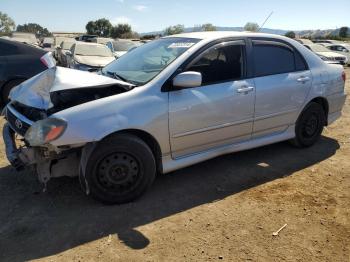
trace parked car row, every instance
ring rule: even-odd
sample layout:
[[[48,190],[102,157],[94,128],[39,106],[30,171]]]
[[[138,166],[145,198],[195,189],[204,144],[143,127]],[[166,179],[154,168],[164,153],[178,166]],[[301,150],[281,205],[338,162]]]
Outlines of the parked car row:
[[[312,41],[308,39],[295,39],[300,43],[318,55],[324,61],[329,64],[333,64],[350,65],[350,55],[349,51],[350,49],[350,45],[340,41],[332,40],[316,40]]]
[[[136,48],[142,44],[141,42],[121,39],[115,40],[108,38],[100,38],[95,37],[93,38],[87,38],[89,41],[78,41],[72,38],[64,39],[59,46],[57,46],[54,53],[59,65],[75,69],[86,71],[94,72],[99,70],[114,60],[119,58],[126,53]]]

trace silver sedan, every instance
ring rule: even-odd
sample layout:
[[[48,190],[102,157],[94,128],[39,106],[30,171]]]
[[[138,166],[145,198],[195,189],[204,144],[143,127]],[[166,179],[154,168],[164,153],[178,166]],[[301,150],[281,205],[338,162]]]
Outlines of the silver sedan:
[[[299,147],[311,147],[320,137],[324,127],[339,118],[346,96],[344,92],[345,74],[342,66],[325,64],[318,56],[302,45],[286,37],[256,33],[216,32],[201,32],[166,37],[148,43],[130,52],[103,68],[99,75],[58,67],[51,68],[18,86],[10,94],[11,102],[7,106],[5,112],[7,123],[3,129],[8,159],[16,168],[35,165],[40,181],[45,184],[52,177],[79,175],[86,193],[101,201],[109,203],[123,203],[131,201],[140,196],[149,188],[158,173],[167,173],[221,155],[257,147],[286,140]],[[22,147],[18,148],[14,142],[15,132],[24,138]]]

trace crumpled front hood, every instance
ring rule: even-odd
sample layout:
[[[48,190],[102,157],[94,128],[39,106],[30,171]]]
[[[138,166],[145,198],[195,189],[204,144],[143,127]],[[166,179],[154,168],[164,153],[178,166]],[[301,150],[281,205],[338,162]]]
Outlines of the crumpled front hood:
[[[74,58],[77,62],[90,66],[97,67],[103,67],[105,66],[114,60],[116,59],[114,57],[110,57],[92,56],[85,56],[75,55]]]
[[[53,107],[50,97],[50,93],[53,92],[72,89],[77,89],[93,87],[96,88],[115,85],[128,86],[132,86],[131,84],[104,76],[82,71],[60,67],[53,67],[33,77],[14,88],[11,90],[9,97],[12,101],[16,101],[22,104],[40,109],[46,110]]]

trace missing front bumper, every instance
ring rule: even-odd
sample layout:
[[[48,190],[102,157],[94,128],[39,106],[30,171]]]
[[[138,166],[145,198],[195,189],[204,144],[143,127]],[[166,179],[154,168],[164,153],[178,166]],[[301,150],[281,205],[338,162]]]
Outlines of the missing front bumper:
[[[53,177],[67,176],[72,177],[77,176],[79,172],[80,156],[80,151],[70,151],[58,153],[54,152],[49,152],[52,154],[45,154],[40,148],[30,147],[25,147],[17,148],[15,140],[15,133],[7,122],[3,128],[3,138],[6,150],[6,154],[7,158],[13,167],[17,170],[21,170],[26,167],[34,167],[38,176],[40,182],[46,183]]]

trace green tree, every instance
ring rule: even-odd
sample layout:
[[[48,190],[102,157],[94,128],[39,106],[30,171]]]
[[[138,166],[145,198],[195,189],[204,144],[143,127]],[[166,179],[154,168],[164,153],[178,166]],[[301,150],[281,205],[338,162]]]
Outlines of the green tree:
[[[5,13],[0,12],[0,33],[4,34],[8,34],[14,30],[15,28],[15,23],[13,19],[11,18]]]
[[[39,38],[41,37],[45,37],[52,36],[51,32],[46,28],[44,28],[38,24],[34,23],[27,23],[29,24],[18,25],[16,31],[21,32],[33,33],[34,34]]]
[[[244,26],[244,29],[245,31],[256,32],[259,30],[259,25],[257,23],[249,22]]]
[[[104,18],[102,18],[95,21],[89,21],[86,25],[86,29],[88,34],[98,35],[98,36],[102,37],[106,37],[110,36],[112,29],[113,26],[109,20]]]
[[[134,37],[130,37],[133,33],[131,25],[127,24],[119,24],[115,26],[114,26],[111,31],[111,37],[114,38],[132,38]]]
[[[203,32],[204,31],[216,31],[216,27],[212,24],[210,23],[205,23],[207,24],[203,24],[201,27]]]
[[[296,38],[296,35],[294,31],[289,31],[284,35],[287,37],[294,39]]]
[[[86,28],[85,26],[87,33],[88,34],[92,35],[95,34],[96,30],[96,28],[95,21],[90,21],[86,24]]]
[[[164,35],[170,35],[179,34],[183,32],[184,32],[184,25],[179,24],[177,25],[167,27],[164,31]]]
[[[344,38],[346,38],[348,35],[349,28],[347,27],[341,27],[339,31],[339,37]]]

